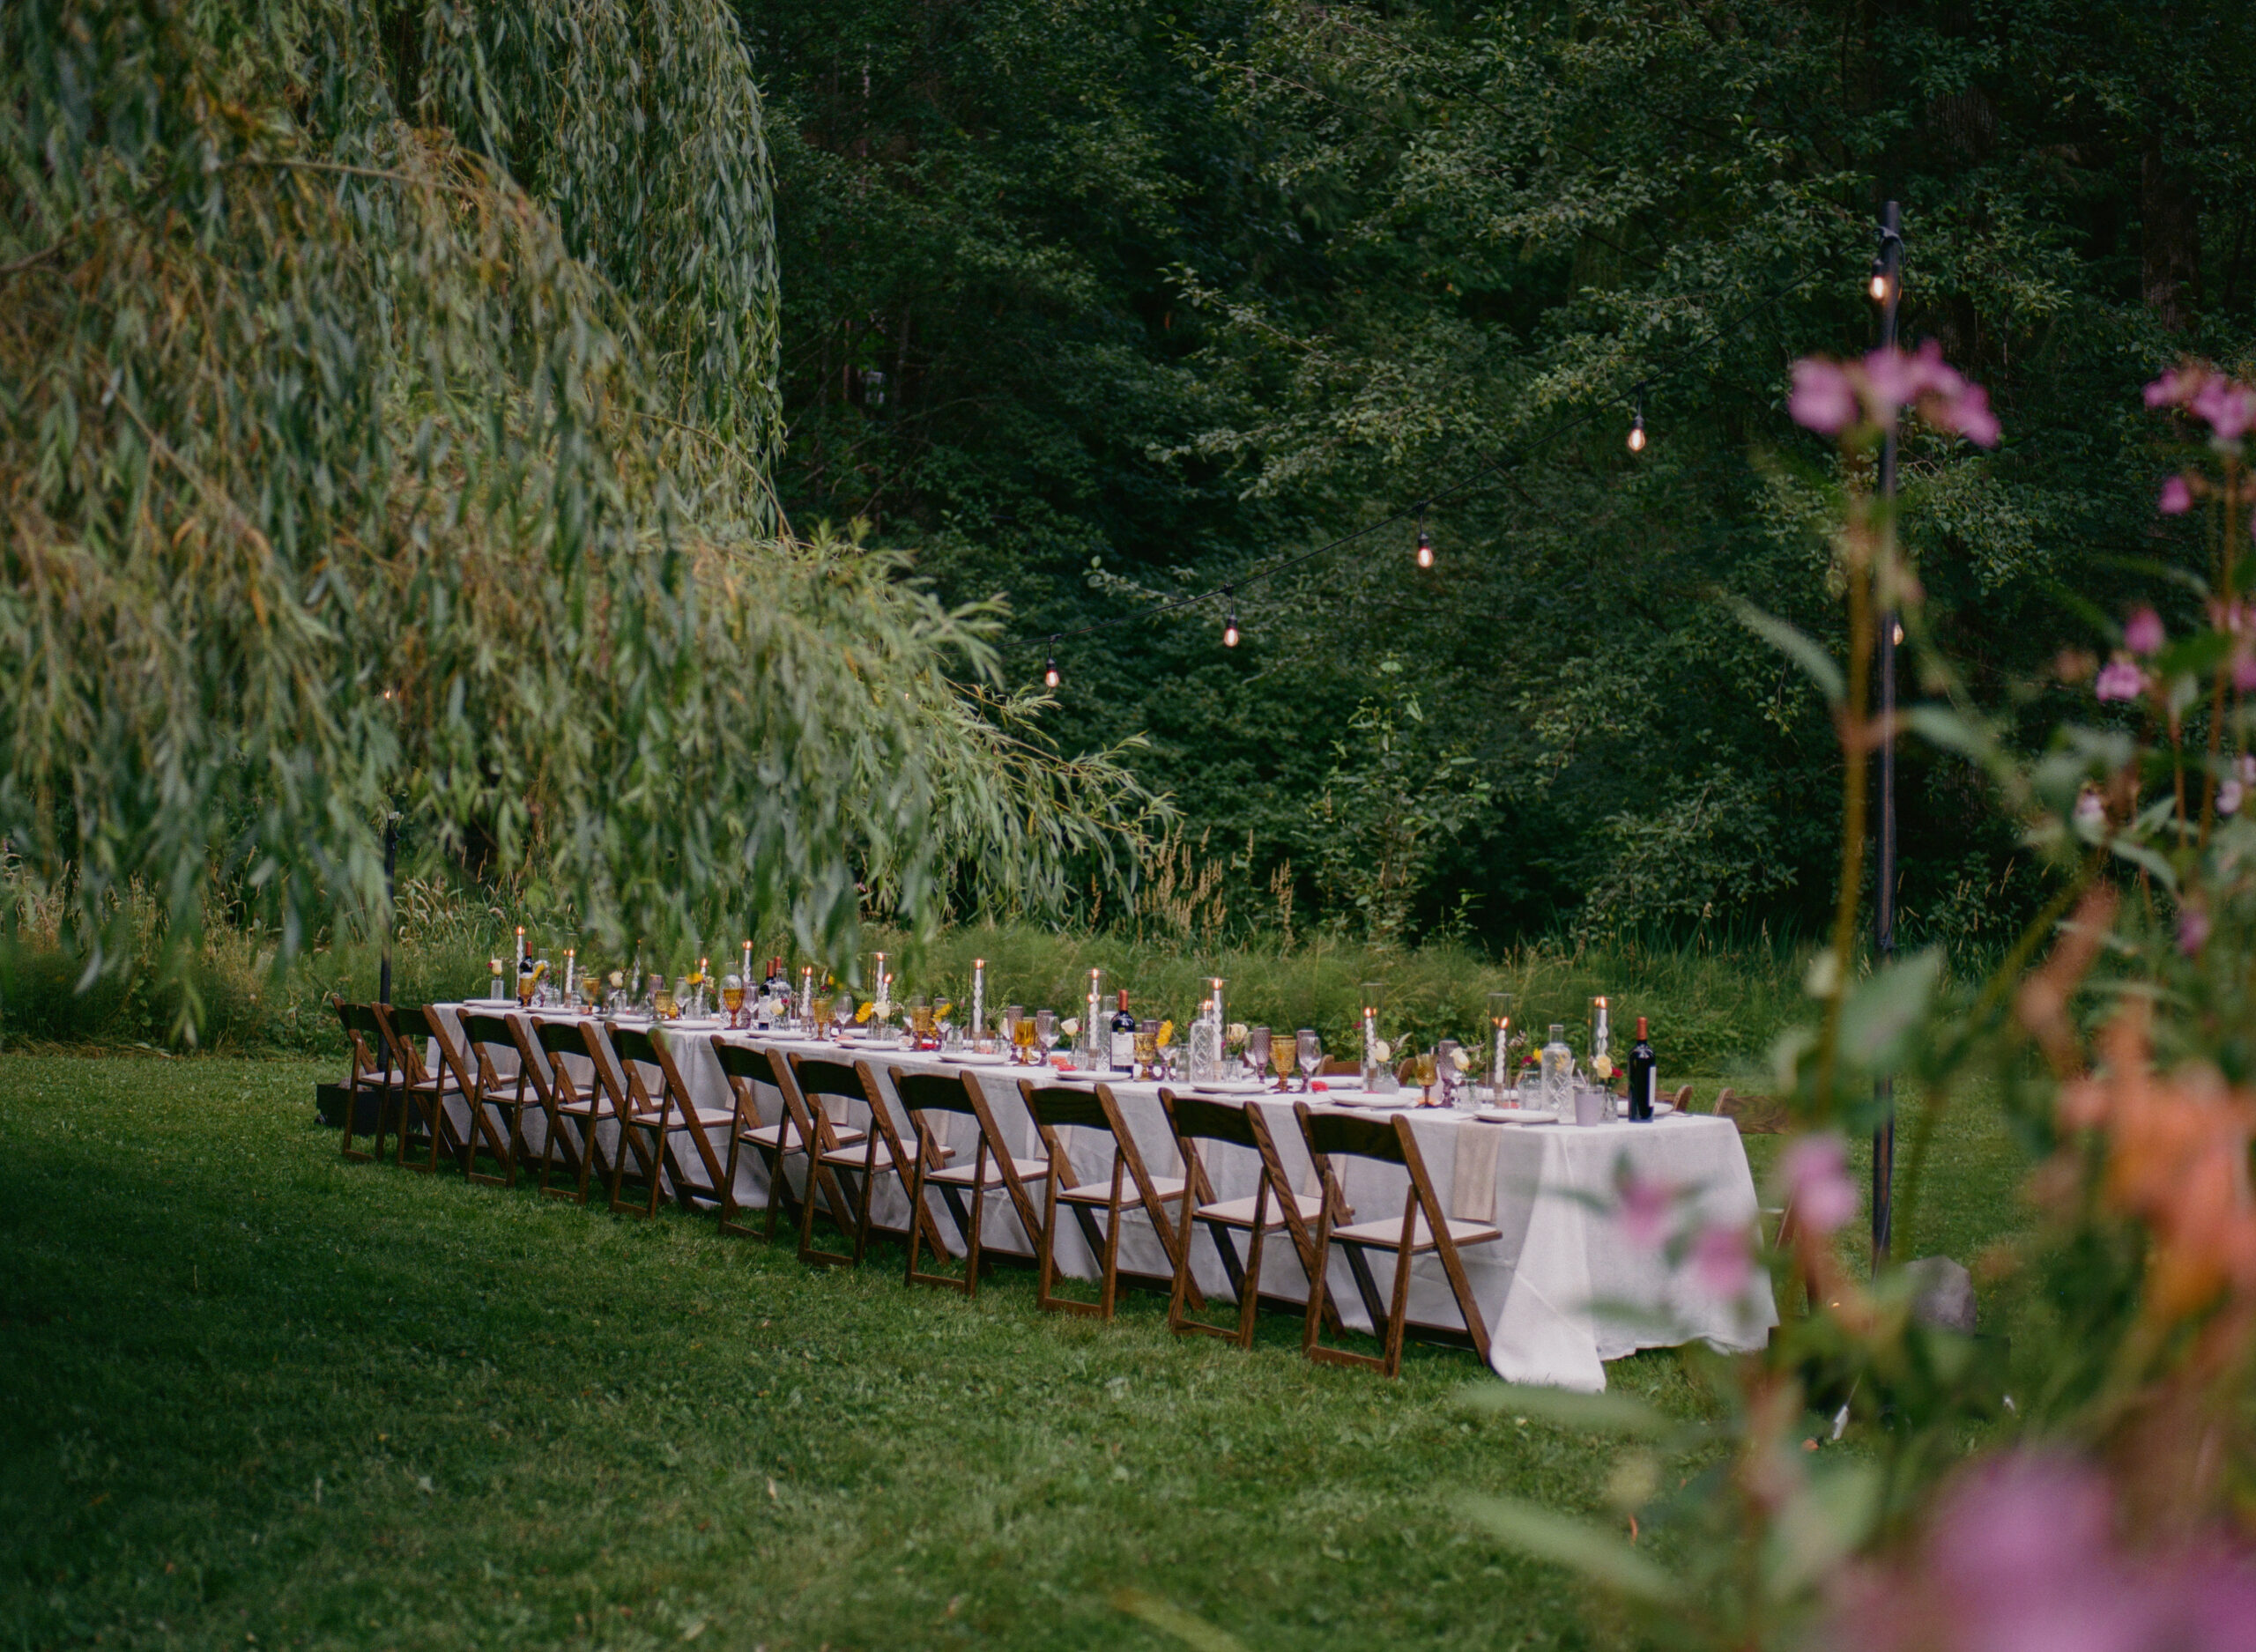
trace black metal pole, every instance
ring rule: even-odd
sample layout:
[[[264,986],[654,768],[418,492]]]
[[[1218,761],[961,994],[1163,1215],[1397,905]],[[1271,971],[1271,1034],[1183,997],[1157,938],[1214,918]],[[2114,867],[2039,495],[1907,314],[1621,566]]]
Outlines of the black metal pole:
[[[1886,964],[1895,951],[1895,908],[1896,873],[1896,759],[1893,723],[1896,705],[1896,651],[1901,617],[1891,598],[1883,613],[1879,641],[1881,745],[1874,943],[1880,963]],[[1892,1243],[1892,1189],[1896,1123],[1891,1078],[1884,1077],[1875,1081],[1881,1117],[1873,1143],[1872,1265],[1875,1275],[1887,1261]],[[1896,346],[1901,283],[1903,243],[1898,203],[1889,200],[1882,210],[1880,253],[1874,267],[1881,309],[1881,345],[1884,350]],[[1896,434],[1892,419],[1884,436],[1878,483],[1881,510],[1892,516],[1896,485]]]
[[[391,906],[394,894],[398,814],[388,811],[384,830],[385,921],[380,964],[379,1002],[390,1005],[391,999],[391,943],[393,925]]]

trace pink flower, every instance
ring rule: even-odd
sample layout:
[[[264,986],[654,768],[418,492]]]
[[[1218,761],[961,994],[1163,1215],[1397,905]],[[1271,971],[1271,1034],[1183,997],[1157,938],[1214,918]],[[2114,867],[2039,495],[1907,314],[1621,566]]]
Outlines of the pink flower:
[[[1818,1643],[1854,1652],[2245,1652],[2256,1643],[2256,1576],[2246,1558],[2213,1539],[2171,1552],[2128,1554],[2115,1543],[2113,1489],[2096,1471],[2067,1456],[2023,1449],[1988,1458],[1957,1478],[1933,1512],[1918,1552],[1893,1571],[1862,1563],[1846,1568],[1834,1591],[1832,1632]]]
[[[2214,375],[2195,393],[2189,404],[2193,412],[2210,423],[2215,440],[2222,443],[2236,443],[2256,421],[2256,389]]]
[[[2211,920],[2204,909],[2199,907],[2189,906],[2181,911],[2178,926],[2177,941],[2179,952],[2189,958],[2197,955],[2205,945],[2211,931]]]
[[[1838,1136],[1829,1132],[1800,1137],[1788,1145],[1778,1164],[1795,1221],[1823,1235],[1836,1231],[1856,1215],[1859,1204],[1858,1191],[1847,1174],[1845,1145]]]
[[[1688,1256],[1694,1279],[1705,1293],[1718,1299],[1737,1298],[1746,1288],[1753,1271],[1753,1248],[1748,1228],[1740,1224],[1712,1224],[1703,1227],[1694,1239]]]
[[[2232,679],[2236,689],[2244,693],[2256,692],[2256,656],[2243,654],[2235,657],[2232,665]]]
[[[1836,434],[1859,421],[1857,389],[1848,372],[1838,364],[1818,358],[1804,358],[1792,364],[1793,389],[1789,399],[1789,412],[1797,423],[1822,433]]]
[[[2119,658],[2100,670],[2095,685],[2095,696],[2100,702],[2136,700],[2144,694],[2147,685],[2143,671],[2134,663]]]
[[[1617,1173],[1617,1221],[1625,1240],[1636,1249],[1649,1251],[1658,1249],[1664,1241],[1677,1191],[1673,1184],[1659,1179],[1643,1176],[1625,1168]]]
[[[2208,369],[2197,364],[2182,364],[2144,387],[2144,404],[2150,409],[2158,409],[2165,405],[2186,405],[2211,376]]]
[[[2244,798],[2244,789],[2241,782],[2234,778],[2228,778],[2220,782],[2215,801],[2218,812],[2229,816],[2236,813]]]
[[[2165,641],[2163,627],[2155,610],[2148,605],[2134,611],[2126,626],[2124,638],[2126,646],[2137,654],[2148,656],[2158,652]]]
[[[1955,396],[1947,398],[1924,398],[1921,403],[1922,414],[1940,427],[1954,430],[1979,447],[1994,448],[2001,438],[2001,426],[1989,406],[1985,390],[1979,385],[1968,384]]]
[[[2193,501],[2190,486],[2186,478],[2180,474],[2171,476],[2163,484],[2157,503],[2159,514],[2171,515],[2185,514],[2192,508]]]

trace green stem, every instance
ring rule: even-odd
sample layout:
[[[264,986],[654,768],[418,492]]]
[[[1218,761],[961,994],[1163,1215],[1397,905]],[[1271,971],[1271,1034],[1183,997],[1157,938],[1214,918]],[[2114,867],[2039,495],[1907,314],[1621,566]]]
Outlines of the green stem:
[[[1865,503],[1865,521],[1852,527],[1848,574],[1849,668],[1844,701],[1838,711],[1840,739],[1844,757],[1841,871],[1831,949],[1833,970],[1819,1048],[1815,1111],[1819,1120],[1829,1119],[1834,1109],[1839,1026],[1845,996],[1859,901],[1866,806],[1866,743],[1864,715],[1872,637],[1870,575],[1873,556],[1869,500]],[[1882,521],[1881,554],[1887,555],[1893,525]]]

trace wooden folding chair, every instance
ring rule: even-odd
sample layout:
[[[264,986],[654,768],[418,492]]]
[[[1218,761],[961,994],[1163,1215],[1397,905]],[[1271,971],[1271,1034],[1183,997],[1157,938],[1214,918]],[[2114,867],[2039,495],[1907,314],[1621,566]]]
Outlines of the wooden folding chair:
[[[397,1093],[401,1076],[378,1057],[389,1048],[373,1005],[349,1004],[340,996],[331,997],[347,1040],[349,1061],[341,1156],[353,1161],[371,1162],[382,1157],[383,1141],[390,1129],[404,1122],[397,1116],[405,1101]],[[360,1098],[365,1094],[374,1095],[375,1119],[370,1150],[355,1147]]]
[[[1168,1325],[1176,1333],[1216,1336],[1250,1349],[1259,1295],[1260,1264],[1265,1234],[1284,1227],[1297,1235],[1317,1215],[1320,1201],[1296,1194],[1285,1179],[1265,1122],[1258,1109],[1178,1096],[1164,1086],[1159,1095],[1182,1157],[1189,1189],[1179,1218]],[[1184,1312],[1191,1280],[1192,1223],[1196,1221],[1209,1230],[1239,1307],[1236,1329],[1190,1320]],[[1259,1183],[1253,1197],[1216,1202],[1200,1148],[1202,1143],[1218,1143],[1253,1152],[1259,1160]],[[1242,1264],[1230,1235],[1240,1231],[1249,1235],[1249,1254]]]
[[[1111,1085],[1099,1081],[1092,1093],[1073,1086],[1042,1086],[1021,1079],[1020,1096],[1042,1137],[1048,1160],[1043,1223],[1038,1236],[1037,1302],[1045,1310],[1112,1318],[1118,1279],[1117,1251],[1126,1177],[1133,1185],[1134,1198],[1150,1219],[1169,1263],[1170,1289],[1176,1256],[1176,1222],[1167,1207],[1187,1195],[1184,1178],[1153,1176],[1120,1113]],[[1093,1255],[1102,1259],[1101,1300],[1093,1304],[1054,1295],[1056,1222],[1060,1204],[1072,1211]],[[1110,1183],[1081,1183],[1060,1132],[1065,1127],[1107,1132],[1113,1143]],[[1193,1281],[1187,1292],[1193,1308],[1203,1312],[1205,1300]],[[1106,1214],[1101,1232],[1095,1214],[1100,1209]]]
[[[503,1185],[515,1186],[522,1160],[533,1151],[525,1126],[528,1109],[545,1119],[547,1101],[544,1063],[524,1055],[523,1032],[509,1017],[464,1009],[460,1016],[464,1048],[464,1061],[474,1082],[479,1106],[501,1131],[506,1155]]]
[[[587,1203],[591,1176],[597,1172],[604,1157],[597,1128],[605,1114],[610,1092],[606,1064],[600,1044],[590,1038],[588,1024],[573,1021],[539,1021],[533,1030],[548,1071],[547,1131],[544,1144],[539,1189],[545,1196],[567,1199],[583,1205]],[[572,1189],[554,1189],[549,1185],[556,1147],[568,1126],[578,1137],[574,1147],[575,1185]],[[584,1096],[571,1075],[566,1059],[573,1056],[590,1059],[597,1075]],[[606,1184],[611,1181],[608,1168],[600,1171]]]
[[[915,1136],[908,1188],[913,1213],[922,1213],[926,1188],[938,1188],[967,1245],[964,1278],[918,1271],[916,1264],[923,1222],[911,1221],[905,1281],[945,1286],[975,1297],[978,1284],[984,1194],[998,1187],[1006,1189],[1029,1241],[1041,1245],[1041,1227],[1025,1183],[1047,1178],[1049,1169],[1043,1160],[1021,1158],[1013,1153],[975,1080],[966,1074],[897,1073],[894,1085]],[[973,1118],[979,1136],[971,1166],[934,1168],[946,1145],[935,1136],[931,1120],[934,1114]]]
[[[1303,1102],[1295,1103],[1295,1113],[1324,1188],[1316,1239],[1318,1267],[1312,1278],[1303,1333],[1303,1352],[1314,1361],[1378,1369],[1391,1379],[1399,1373],[1413,1260],[1420,1253],[1437,1251],[1474,1350],[1485,1365],[1489,1360],[1489,1338],[1483,1317],[1462,1265],[1459,1248],[1502,1240],[1501,1231],[1490,1224],[1450,1219],[1439,1202],[1407,1116],[1399,1114],[1390,1120],[1373,1120],[1332,1113],[1316,1114]],[[1346,1248],[1375,1328],[1384,1324],[1384,1354],[1372,1356],[1322,1345],[1319,1329],[1328,1290],[1326,1266],[1332,1244]],[[1361,1158],[1399,1167],[1407,1174],[1409,1185],[1399,1223],[1382,1219],[1334,1228],[1330,1213],[1343,1194],[1334,1159],[1340,1157]],[[1382,1314],[1364,1256],[1371,1249],[1391,1251],[1396,1261],[1391,1302]]]
[[[610,1210],[653,1219],[670,1174],[678,1191],[683,1181],[672,1161],[671,1138],[677,1117],[673,1092],[662,1080],[657,1096],[652,1097],[644,1073],[660,1070],[660,1058],[650,1033],[642,1029],[582,1023],[582,1036],[595,1071],[595,1085],[621,1131],[610,1167]],[[630,1178],[647,1190],[642,1204],[622,1203],[622,1190]],[[613,1060],[605,1060],[601,1046],[607,1046]],[[627,1168],[630,1158],[634,1167],[631,1178]]]
[[[857,1105],[869,1115],[865,1132],[857,1141],[842,1141],[813,1153],[808,1196],[802,1200],[798,1254],[801,1261],[821,1265],[859,1265],[872,1232],[906,1238],[908,1231],[875,1226],[872,1216],[879,1176],[891,1174],[909,1191],[908,1152],[867,1062],[846,1063],[793,1053],[788,1055],[789,1073],[813,1122],[828,1118],[823,1100],[832,1097],[844,1102],[850,1123]],[[842,1233],[850,1217],[855,1243],[850,1253],[826,1252],[814,1247],[813,1233],[818,1182],[822,1204]],[[911,1200],[911,1221],[936,1248],[943,1248],[936,1223],[920,1204]]]
[[[434,1039],[431,1019],[421,1007],[376,1004],[373,1007],[392,1067],[402,1076],[397,1089],[404,1098],[396,1162],[423,1174],[435,1174],[442,1149],[460,1161],[466,1137],[457,1131],[446,1107],[449,1099],[460,1096],[458,1078],[447,1059],[445,1044],[441,1044],[441,1072],[431,1074],[423,1059],[423,1045]],[[410,1132],[419,1122],[430,1139],[429,1152],[426,1161],[411,1164],[407,1155]]]
[[[724,1197],[725,1142],[738,1118],[737,1108],[701,1105],[693,1094],[675,1058],[674,1035],[659,1027],[642,1032],[621,1028],[614,1033],[613,1047],[623,1061],[636,1066],[647,1089],[655,1082],[672,1108],[673,1122],[663,1143],[666,1174],[672,1179],[676,1199],[685,1211],[694,1208],[696,1199],[709,1197],[716,1206]],[[639,1052],[629,1056],[629,1047]],[[684,1143],[694,1152],[684,1152]]]
[[[835,1124],[818,1108],[813,1118],[781,1053],[746,1048],[716,1035],[712,1040],[714,1052],[736,1100],[719,1225],[721,1233],[750,1235],[751,1229],[737,1221],[736,1181],[740,1152],[746,1145],[761,1154],[768,1167],[769,1188],[763,1236],[773,1241],[779,1211],[790,1198],[786,1162],[793,1157],[809,1158],[807,1200],[815,1197],[817,1176],[813,1153],[862,1142],[864,1131]],[[782,1109],[776,1125],[762,1125],[753,1085],[769,1083],[782,1097]],[[821,1175],[834,1183],[836,1179],[825,1170]]]
[[[461,1126],[458,1155],[464,1174],[470,1181],[494,1186],[513,1185],[516,1177],[515,1134],[503,1129],[507,1082],[495,1078],[496,1100],[488,1102],[486,1081],[491,1064],[473,1057],[466,1030],[464,1042],[457,1043],[442,1015],[427,1011],[425,1019],[440,1058],[442,1073],[451,1080],[465,1108]],[[481,1173],[477,1167],[481,1147],[497,1167],[494,1174]]]

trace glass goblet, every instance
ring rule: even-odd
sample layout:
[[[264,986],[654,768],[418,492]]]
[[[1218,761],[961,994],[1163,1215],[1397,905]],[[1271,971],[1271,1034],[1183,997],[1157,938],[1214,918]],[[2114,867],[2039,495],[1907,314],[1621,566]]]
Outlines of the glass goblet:
[[[1272,1033],[1267,1026],[1256,1026],[1249,1030],[1244,1048],[1244,1059],[1250,1074],[1256,1080],[1259,1079],[1270,1063],[1272,1054]]]
[[[1325,1054],[1320,1036],[1315,1029],[1302,1028],[1296,1033],[1295,1042],[1296,1061],[1302,1076],[1302,1091],[1305,1093],[1310,1090],[1312,1080],[1324,1064]]]

